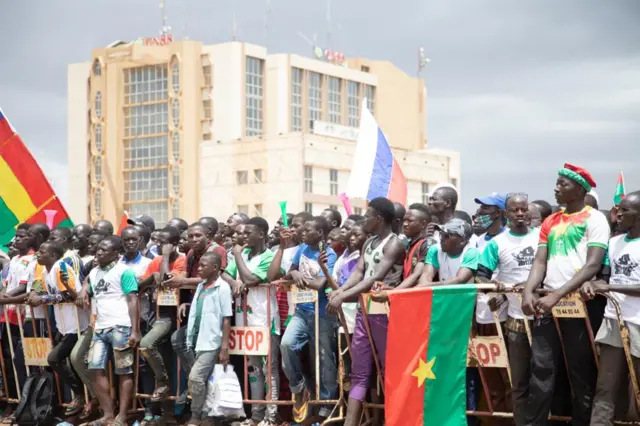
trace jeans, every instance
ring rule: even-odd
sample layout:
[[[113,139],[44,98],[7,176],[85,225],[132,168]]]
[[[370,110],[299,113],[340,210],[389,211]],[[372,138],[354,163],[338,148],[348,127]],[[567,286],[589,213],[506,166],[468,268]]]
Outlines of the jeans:
[[[506,334],[509,363],[511,371],[512,386],[511,390],[512,398],[514,422],[516,426],[523,426],[525,423],[525,409],[529,392],[531,350],[528,339],[527,334],[508,330]]]
[[[147,361],[152,370],[156,380],[156,385],[158,388],[164,386],[169,386],[169,378],[167,370],[164,363],[162,355],[159,351],[159,347],[162,343],[171,333],[173,329],[173,322],[169,319],[158,319],[153,325],[146,335],[142,339],[140,345],[140,353]]]
[[[189,349],[186,343],[187,325],[185,324],[172,333],[171,338],[171,343],[173,350],[177,355],[179,359],[181,368],[187,373],[191,370],[195,362],[195,354],[193,350]]]
[[[281,349],[283,370],[289,381],[289,385],[292,393],[301,393],[306,385],[309,389],[313,380],[304,376],[299,353],[308,342],[311,353],[310,360],[315,360],[315,312],[304,311],[297,308],[282,338]],[[320,381],[320,400],[337,399],[338,388],[337,379],[337,341],[336,337],[337,323],[337,317],[329,315],[319,316],[319,347],[321,377],[316,379]],[[315,361],[313,362],[313,369],[315,373]]]
[[[134,349],[129,345],[128,340],[131,334],[131,327],[123,326],[117,326],[107,329],[94,331],[88,356],[89,370],[102,370],[106,369],[109,358],[109,351],[111,350],[113,354],[114,366],[114,373],[117,375],[128,375],[133,374],[134,356]]]
[[[206,388],[208,380],[213,372],[214,366],[217,360],[219,350],[213,351],[205,351],[197,352],[195,356],[195,361],[189,373],[189,380],[188,385],[189,391],[192,397],[191,408],[192,418],[200,420],[202,417],[202,413],[206,397]]]
[[[74,370],[82,382],[87,388],[91,397],[95,398],[97,395],[93,386],[93,380],[88,371],[87,358],[88,352],[91,344],[93,333],[92,329],[89,326],[81,335],[70,354],[70,361]]]
[[[248,356],[248,370],[251,393],[251,398],[255,400],[265,400],[265,382],[268,375],[268,358],[263,356]],[[276,335],[271,335],[271,379],[270,390],[272,400],[278,400],[279,394],[280,379],[279,374],[279,356],[280,336]],[[259,422],[263,420],[269,420],[275,423],[277,414],[277,405],[271,404],[266,406],[255,404],[252,407],[252,419]]]
[[[525,410],[525,425],[530,426],[541,426],[546,425],[551,406],[552,400],[566,397],[562,395],[554,395],[555,382],[563,355],[562,348],[564,344],[568,366],[569,378],[573,392],[572,415],[572,425],[577,426],[587,426],[590,422],[592,406],[596,383],[597,374],[594,357],[584,319],[558,319],[562,336],[562,343],[559,337],[551,314],[547,314],[535,321],[532,331],[532,351],[531,374],[527,404]]]
[[[82,396],[84,391],[82,383],[80,379],[72,369],[67,361],[71,354],[78,340],[78,336],[75,332],[70,334],[60,335],[55,346],[46,358],[49,365],[58,375],[61,381],[68,385],[74,393],[76,397]]]

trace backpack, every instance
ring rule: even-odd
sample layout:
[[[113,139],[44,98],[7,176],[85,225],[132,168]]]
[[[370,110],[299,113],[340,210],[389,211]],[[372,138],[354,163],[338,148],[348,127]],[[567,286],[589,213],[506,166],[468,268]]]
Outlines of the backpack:
[[[20,400],[15,412],[13,423],[17,425],[46,426],[54,424],[53,406],[56,405],[56,387],[54,375],[49,372],[34,371],[26,380],[21,393]]]

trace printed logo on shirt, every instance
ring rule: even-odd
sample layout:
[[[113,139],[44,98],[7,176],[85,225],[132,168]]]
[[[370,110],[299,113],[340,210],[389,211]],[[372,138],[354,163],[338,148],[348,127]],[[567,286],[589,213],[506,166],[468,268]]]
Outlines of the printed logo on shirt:
[[[638,263],[633,261],[629,255],[630,254],[624,254],[613,262],[614,270],[614,274],[621,274],[627,277],[630,277],[632,273],[637,267]]]
[[[528,266],[532,265],[535,255],[535,250],[530,246],[523,249],[518,253],[512,253],[512,255],[519,266]]]
[[[109,288],[110,285],[111,284],[103,279],[100,279],[94,290],[94,294],[97,296],[98,295],[107,292]]]

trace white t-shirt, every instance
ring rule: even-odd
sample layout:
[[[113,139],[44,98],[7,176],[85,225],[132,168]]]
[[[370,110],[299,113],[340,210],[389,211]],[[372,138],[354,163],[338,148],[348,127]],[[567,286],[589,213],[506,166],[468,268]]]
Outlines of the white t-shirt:
[[[245,324],[244,319],[244,310],[246,310],[247,316],[247,325],[261,327],[269,326],[273,334],[279,335],[281,330],[280,319],[277,303],[277,290],[274,286],[270,288],[270,305],[271,321],[268,320],[267,312],[268,306],[267,291],[267,287],[257,287],[253,288],[249,288],[246,298],[246,306],[243,307],[240,298],[236,298],[236,326],[242,326]],[[248,256],[251,249],[245,249],[242,254],[242,258],[251,272],[265,282],[268,269],[274,256],[273,252],[267,249],[262,254],[255,256],[249,261]],[[225,272],[235,279],[239,279],[238,269],[234,257],[232,261],[227,267]]]
[[[640,283],[640,238],[632,239],[628,239],[626,234],[611,238],[609,245],[608,252],[605,258],[605,262],[609,264],[611,269],[610,284],[615,285],[635,285]],[[622,312],[622,319],[636,325],[640,325],[640,297],[636,297],[616,292],[610,292],[610,294],[618,303]],[[604,314],[606,318],[617,320],[616,311],[611,301],[608,301]]]
[[[586,205],[581,211],[571,214],[567,214],[562,211],[552,214],[542,224],[540,234],[539,247],[546,247],[548,251],[546,275],[544,282],[545,287],[553,289],[559,289],[573,277],[586,263],[588,247],[597,247],[607,249],[610,233],[610,228],[606,217],[600,212]]]
[[[489,293],[478,292],[477,296],[476,313],[476,322],[480,324],[489,324],[494,323],[493,313],[490,309],[488,303],[491,298]],[[495,238],[503,232],[499,233],[493,237],[488,237],[486,232],[476,237],[475,244],[481,254],[492,239]],[[498,316],[501,322],[506,320],[507,314],[507,305],[502,305],[498,311]],[[495,272],[493,278],[497,275]]]
[[[531,230],[527,234],[519,235],[514,234],[510,231],[503,232],[492,239],[483,250],[479,264],[494,272],[493,279],[505,284],[510,288],[527,280],[535,257],[539,235],[539,230]],[[524,319],[521,307],[521,303],[517,294],[507,292],[508,306],[508,316],[517,319]]]
[[[9,269],[7,277],[3,285],[7,293],[15,289],[21,285],[26,285],[28,290],[32,265],[35,261],[35,254],[28,254],[23,256],[18,255],[12,258],[9,264]],[[9,316],[12,322],[16,319],[16,312],[17,308],[16,305],[7,305],[7,309],[9,313]],[[5,317],[0,307],[0,316]]]
[[[114,266],[106,270],[99,267],[93,269],[89,275],[89,286],[92,298],[95,302],[95,313],[97,317],[95,325],[95,330],[102,330],[118,326],[132,327],[127,304],[126,298],[129,293],[138,291],[138,283],[136,278],[134,272],[125,265],[121,263],[115,263]]]
[[[296,246],[284,249],[281,261],[281,265],[280,267],[282,275],[285,276],[289,271],[293,262],[292,262],[298,250],[299,246]],[[294,314],[295,310],[295,304],[293,303],[292,292],[287,292],[288,310],[288,315],[290,316]]]
[[[48,294],[54,295],[66,292],[68,288],[73,288],[77,294],[81,289],[82,285],[76,276],[73,268],[62,260],[58,260],[49,271],[45,272],[45,281]],[[54,314],[58,331],[63,335],[75,333],[78,333],[78,326],[82,333],[87,327],[89,323],[89,313],[83,309],[78,309],[76,318],[76,306],[72,303],[54,304]],[[63,278],[65,271],[67,276],[66,283]]]

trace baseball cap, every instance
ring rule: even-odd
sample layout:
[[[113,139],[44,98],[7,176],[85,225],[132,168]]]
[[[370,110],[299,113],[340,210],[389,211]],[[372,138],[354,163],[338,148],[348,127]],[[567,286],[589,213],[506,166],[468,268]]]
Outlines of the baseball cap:
[[[127,221],[128,224],[133,225],[141,225],[147,227],[151,233],[152,232],[155,231],[155,222],[153,218],[147,215],[139,215],[133,218],[129,218]]]
[[[467,239],[471,237],[473,233],[472,227],[465,221],[461,219],[457,218],[453,218],[444,225],[436,225],[435,229],[436,229],[442,233],[457,235],[463,238]]]
[[[475,203],[490,206],[496,206],[501,210],[505,210],[505,205],[506,197],[503,195],[495,192],[490,195],[485,197],[476,198],[474,199]]]

